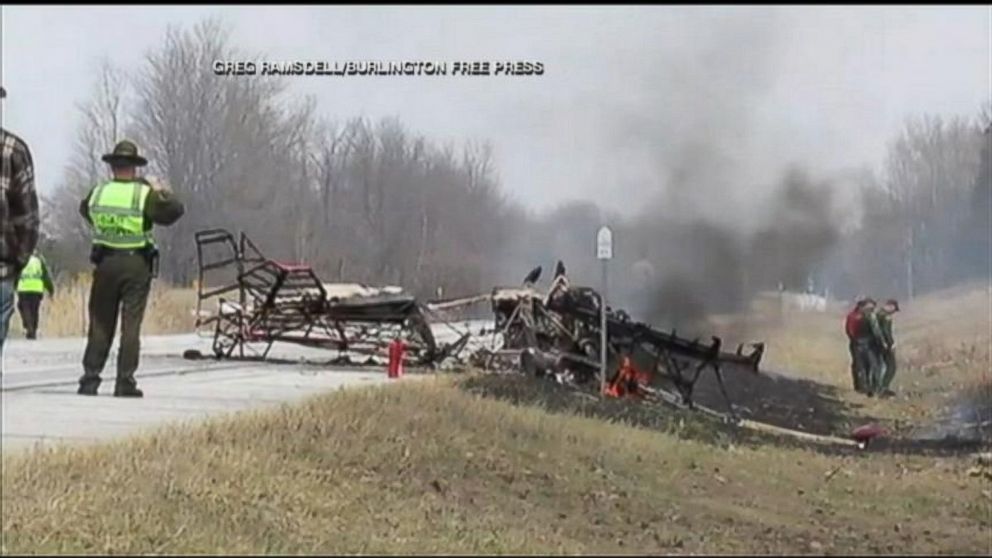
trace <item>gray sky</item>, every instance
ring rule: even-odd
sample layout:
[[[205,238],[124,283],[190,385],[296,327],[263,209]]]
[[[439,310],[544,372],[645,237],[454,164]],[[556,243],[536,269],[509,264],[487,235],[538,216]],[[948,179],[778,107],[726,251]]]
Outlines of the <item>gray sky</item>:
[[[730,159],[729,172],[713,179],[739,181],[727,194],[746,198],[751,184],[772,179],[788,161],[826,172],[881,163],[886,144],[909,114],[972,115],[990,96],[990,7],[604,7],[600,6],[512,7],[171,7],[2,7],[2,81],[9,92],[3,108],[3,126],[23,136],[34,150],[40,191],[51,192],[67,159],[78,120],[75,104],[89,96],[101,58],[129,70],[140,67],[144,52],[160,43],[168,24],[192,25],[206,16],[220,16],[232,32],[232,43],[256,60],[523,60],[544,62],[543,77],[288,77],[293,93],[316,95],[320,113],[334,118],[399,116],[411,129],[437,141],[492,140],[504,187],[530,207],[547,208],[563,198],[587,198],[619,210],[638,206],[645,194],[669,188],[672,174],[693,141]]]

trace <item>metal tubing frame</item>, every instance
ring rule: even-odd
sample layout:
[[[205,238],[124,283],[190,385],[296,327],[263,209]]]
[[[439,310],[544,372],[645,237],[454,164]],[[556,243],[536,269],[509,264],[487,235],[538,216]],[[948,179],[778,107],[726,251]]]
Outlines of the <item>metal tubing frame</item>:
[[[198,275],[196,318],[198,328],[214,323],[213,348],[216,358],[247,358],[245,348],[255,353],[254,359],[267,358],[275,342],[288,342],[307,346],[377,355],[386,352],[388,340],[376,338],[382,331],[369,332],[369,328],[360,324],[388,325],[389,331],[406,338],[411,349],[408,359],[419,359],[418,364],[434,364],[439,352],[421,307],[415,304],[413,314],[394,315],[379,319],[373,317],[354,319],[335,317],[333,306],[328,304],[326,288],[309,265],[285,265],[267,258],[243,231],[237,239],[228,231],[220,228],[196,232]],[[206,289],[206,273],[234,266],[236,272],[235,283]],[[218,261],[206,261],[205,247],[224,243],[231,255]],[[216,297],[219,304],[218,313],[203,319],[203,301]],[[237,307],[222,296],[234,291],[238,292]],[[263,351],[255,351],[251,345],[258,342],[265,343]],[[291,298],[287,303],[279,299]],[[292,332],[303,332],[295,337]]]

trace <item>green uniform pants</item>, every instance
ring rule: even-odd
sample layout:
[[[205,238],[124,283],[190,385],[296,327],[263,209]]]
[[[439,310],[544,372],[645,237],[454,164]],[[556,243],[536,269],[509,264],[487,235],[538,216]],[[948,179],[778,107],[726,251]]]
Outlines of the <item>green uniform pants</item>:
[[[883,364],[881,360],[880,355],[871,341],[867,340],[860,340],[856,342],[856,352],[860,357],[863,394],[876,393],[881,380]]]
[[[852,340],[849,343],[849,348],[851,359],[851,369],[853,386],[856,392],[861,393],[865,393],[865,358],[857,342]]]
[[[140,329],[149,293],[152,276],[147,260],[139,254],[112,254],[104,257],[95,268],[89,303],[89,323],[88,340],[83,359],[84,375],[79,379],[80,385],[99,385],[100,377],[113,342],[119,313],[121,316],[121,339],[117,362],[117,386],[132,387],[136,384],[134,375],[139,363],[140,339]]]
[[[868,388],[870,392],[877,395],[883,392],[883,381],[886,374],[886,361],[884,355],[885,349],[876,343],[871,343],[867,351],[870,356],[870,371],[868,375]]]
[[[882,350],[882,356],[885,367],[884,375],[883,375],[880,388],[882,391],[889,390],[896,371],[896,357],[894,349]]]

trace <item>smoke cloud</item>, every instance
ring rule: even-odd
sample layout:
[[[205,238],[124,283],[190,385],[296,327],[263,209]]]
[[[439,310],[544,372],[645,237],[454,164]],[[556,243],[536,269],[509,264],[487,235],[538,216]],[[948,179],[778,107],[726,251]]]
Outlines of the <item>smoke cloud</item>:
[[[667,326],[677,327],[696,324],[710,313],[741,311],[756,292],[781,286],[793,290],[804,288],[810,275],[825,258],[840,235],[834,215],[831,184],[813,182],[802,170],[790,169],[772,192],[771,203],[762,208],[763,217],[756,231],[746,231],[729,224],[716,224],[700,219],[686,224],[673,220],[651,232],[647,224],[644,233],[655,240],[656,250],[652,266],[663,270],[657,283],[628,298],[628,303],[644,309],[643,318]]]
[[[626,308],[632,316],[664,326],[688,327],[712,313],[740,310],[757,290],[777,287],[800,288],[840,235],[832,184],[814,178],[811,161],[796,159],[775,129],[776,117],[768,115],[775,85],[785,67],[781,56],[790,43],[788,20],[777,10],[694,12],[692,28],[705,30],[690,37],[679,34],[657,37],[657,47],[645,51],[622,94],[611,95],[596,115],[602,132],[594,165],[615,173],[609,189],[630,205],[623,215],[596,214],[587,204],[567,204],[545,216],[544,225],[550,228],[540,249],[528,238],[532,256],[540,252],[547,261],[563,257],[573,278],[582,283],[599,286],[599,272],[591,256],[596,227],[607,222],[614,227],[616,247],[610,288],[616,305]]]

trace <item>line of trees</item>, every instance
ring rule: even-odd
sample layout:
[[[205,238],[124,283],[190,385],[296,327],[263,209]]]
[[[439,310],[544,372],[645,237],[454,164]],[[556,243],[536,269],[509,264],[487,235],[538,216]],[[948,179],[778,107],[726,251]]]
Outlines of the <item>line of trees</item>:
[[[90,100],[79,107],[83,118],[62,183],[46,204],[43,246],[54,267],[70,273],[87,269],[88,232],[77,212],[80,199],[108,172],[99,157],[124,136],[135,140],[151,162],[147,172],[167,181],[187,204],[187,214],[176,226],[156,231],[163,249],[162,279],[188,286],[196,275],[193,233],[200,229],[222,227],[250,234],[265,252],[279,258],[310,262],[324,279],[401,285],[421,296],[467,294],[518,281],[535,264],[549,270],[557,257],[565,260],[573,279],[596,285],[599,271],[592,256],[596,228],[608,221],[619,231],[617,254],[623,269],[613,275],[629,293],[644,293],[643,281],[657,281],[668,269],[670,281],[651,290],[651,304],[666,308],[697,304],[685,294],[689,288],[700,301],[724,300],[729,308],[760,288],[803,287],[811,274],[840,296],[869,292],[906,297],[989,273],[990,110],[971,120],[930,117],[911,121],[891,146],[886,168],[863,179],[862,226],[846,234],[835,231],[819,209],[826,201],[803,186],[805,178],[789,175],[783,184],[780,220],[747,240],[736,238],[732,230],[655,214],[626,217],[606,213],[590,202],[569,202],[543,216],[530,213],[501,190],[491,145],[470,143],[459,149],[436,143],[406,128],[397,118],[335,122],[319,118],[314,100],[292,101],[283,80],[273,77],[232,78],[205,71],[213,60],[245,58],[229,45],[227,33],[217,21],[207,21],[191,29],[171,29],[160,46],[148,54],[140,71],[129,75],[105,63]]]
[[[992,146],[992,105],[987,105],[975,119],[930,117],[910,119],[901,133],[890,145],[885,166],[880,173],[866,174],[862,182],[862,226],[843,239],[823,277],[841,293],[884,292],[907,298],[955,285],[966,280],[992,277],[992,238],[990,205]]]
[[[396,117],[374,122],[360,117],[342,123],[320,120],[310,99],[298,104],[285,100],[286,82],[274,78],[232,79],[204,71],[214,59],[235,59],[241,54],[228,47],[227,35],[216,21],[208,21],[190,30],[170,29],[162,45],[148,55],[143,70],[129,79],[106,64],[91,101],[80,108],[84,117],[64,182],[49,203],[49,229],[53,258],[72,271],[86,269],[87,233],[77,213],[79,199],[108,172],[99,157],[121,137],[133,138],[151,161],[146,172],[166,180],[186,203],[187,213],[175,226],[157,231],[157,239],[163,247],[162,278],[180,284],[189,284],[196,274],[193,233],[204,228],[222,227],[248,233],[265,252],[282,259],[311,262],[325,279],[401,284],[419,293],[474,291],[491,278],[508,242],[508,225],[523,214],[499,189],[490,145],[469,143],[461,149],[437,145],[407,130]]]

